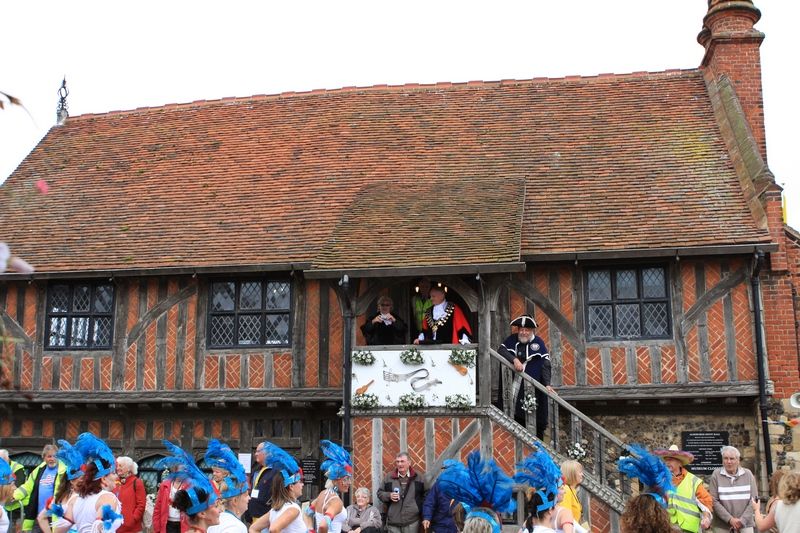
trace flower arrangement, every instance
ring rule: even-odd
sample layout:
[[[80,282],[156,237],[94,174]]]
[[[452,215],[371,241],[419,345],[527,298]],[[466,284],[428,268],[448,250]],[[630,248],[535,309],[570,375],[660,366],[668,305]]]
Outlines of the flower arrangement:
[[[456,348],[452,350],[448,360],[449,363],[455,366],[463,366],[469,368],[473,368],[475,365],[476,351],[472,350],[460,349]]]
[[[587,455],[587,451],[580,442],[575,442],[567,448],[566,452],[569,458],[574,460],[579,461],[583,460]]]
[[[352,353],[352,359],[353,363],[366,366],[372,365],[376,359],[374,355],[371,351],[365,350],[357,350]]]
[[[522,410],[528,413],[535,413],[537,406],[537,401],[535,395],[532,393],[528,393],[524,398],[521,406]]]
[[[411,411],[422,408],[426,407],[426,403],[424,398],[421,394],[415,393],[402,394],[399,399],[398,406],[401,410],[407,411]]]
[[[406,350],[405,350],[400,353],[400,359],[404,364],[409,365],[420,365],[424,363],[424,359],[420,351],[416,347],[412,347]]]
[[[360,409],[372,409],[378,407],[379,403],[377,395],[372,393],[364,393],[362,394],[358,394],[353,397],[352,403],[353,407]]]
[[[468,409],[472,406],[472,402],[470,400],[466,395],[460,394],[454,394],[445,396],[445,404],[448,409],[460,410],[464,410]]]

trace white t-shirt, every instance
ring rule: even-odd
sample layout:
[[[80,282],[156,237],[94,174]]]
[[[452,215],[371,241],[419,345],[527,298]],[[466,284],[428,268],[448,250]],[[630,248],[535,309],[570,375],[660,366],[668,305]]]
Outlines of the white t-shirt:
[[[786,504],[782,501],[778,501],[775,510],[775,519],[778,529],[782,533],[800,533],[800,502],[791,505]]]
[[[220,520],[219,524],[208,528],[207,533],[247,533],[248,530],[242,521],[229,511],[225,511],[220,514]]]
[[[307,533],[308,530],[304,521],[302,511],[298,503],[294,502],[286,502],[279,511],[271,510],[269,518],[271,524],[275,522],[279,516],[291,508],[294,508],[298,510],[297,516],[291,523],[282,530],[282,533]]]

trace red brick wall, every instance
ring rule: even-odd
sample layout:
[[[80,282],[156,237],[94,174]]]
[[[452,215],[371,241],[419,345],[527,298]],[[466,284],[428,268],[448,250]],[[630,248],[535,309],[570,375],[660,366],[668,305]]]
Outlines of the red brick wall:
[[[179,301],[145,324],[143,320],[146,313],[181,291],[184,286],[198,283],[195,278],[175,278],[164,281],[158,278],[145,279],[143,292],[140,287],[140,279],[130,279],[117,286],[116,299],[127,298],[127,310],[114,318],[124,323],[126,338],[119,343],[123,352],[116,361],[112,350],[103,353],[74,350],[57,351],[45,350],[38,360],[31,351],[23,350],[17,362],[14,342],[6,343],[2,352],[5,371],[12,381],[15,364],[20,370],[17,375],[22,390],[109,390],[113,390],[112,375],[119,371],[123,377],[119,386],[125,391],[146,390],[262,388],[266,387],[289,388],[293,386],[292,380],[294,360],[291,348],[271,349],[251,349],[238,351],[205,349],[205,339],[198,345],[196,334],[198,321],[206,321],[206,315],[198,316],[198,296],[196,292]],[[40,298],[46,297],[45,282],[23,283],[6,283],[6,297],[0,306],[11,318],[21,325],[30,339],[37,340],[46,317],[36,315]],[[304,365],[301,371],[307,387],[319,387],[319,281],[306,282],[305,340],[306,350],[299,359]],[[342,382],[343,331],[341,314],[335,292],[331,290],[329,301],[329,387],[340,387]],[[273,381],[266,384],[265,373],[267,359],[272,359]],[[165,336],[162,343],[156,342],[160,321],[166,321]],[[163,376],[159,377],[157,369],[159,357],[163,357]],[[24,312],[18,317],[19,298],[24,298]],[[248,365],[246,382],[242,383],[242,365]],[[200,382],[195,384],[196,366],[200,365]],[[176,364],[179,351],[183,352],[182,365]],[[136,339],[129,337],[134,330],[142,331]],[[178,323],[181,313],[185,316],[184,324]],[[95,379],[95,372],[99,372],[99,384]],[[141,365],[142,376],[136,378]],[[115,346],[120,339],[114,339]]]
[[[367,487],[374,491],[379,487],[372,487],[373,468],[372,461],[373,454],[378,453],[382,457],[380,479],[392,468],[395,456],[400,451],[401,429],[401,419],[396,417],[378,418],[382,433],[378,450],[373,449],[373,419],[369,417],[356,417],[353,423],[354,465],[354,487]],[[428,471],[430,466],[425,463],[426,448],[433,447],[434,457],[438,459],[443,452],[454,440],[452,433],[452,419],[448,417],[433,417],[434,438],[431,442],[424,439],[425,417],[410,416],[405,418],[407,449],[413,466],[420,471]],[[498,464],[506,473],[513,475],[516,455],[518,446],[523,457],[533,451],[521,442],[517,442],[514,436],[497,424],[491,422],[493,457]],[[592,497],[590,503],[592,532],[603,533],[610,531],[609,515],[610,510],[603,502]],[[464,461],[470,452],[480,448],[480,431],[457,453],[457,458]],[[470,418],[457,418],[458,426],[462,430],[476,419]]]
[[[728,348],[725,330],[723,298],[718,300],[706,310],[708,354],[712,382],[749,381],[757,379],[749,280],[734,287],[730,292],[733,311],[734,340],[737,357],[737,376],[728,376],[727,357]],[[722,265],[727,265],[728,275],[748,266],[748,259],[727,257],[683,260],[679,263],[681,298],[680,306],[673,295],[672,307],[679,305],[681,314],[685,314],[697,301],[696,268],[702,265],[706,292],[724,279]],[[634,348],[637,361],[636,376],[639,384],[660,383],[677,383],[678,376],[676,348],[673,342],[667,341],[642,341]],[[602,343],[588,343],[586,349],[586,372],[588,385],[628,385],[625,346],[607,341]],[[576,304],[573,295],[582,288],[581,273],[570,266],[552,266],[558,276],[560,301],[553,302],[568,321],[577,327],[575,318]],[[689,382],[702,382],[701,359],[698,338],[698,327],[696,324],[684,333],[688,371]],[[561,349],[558,355],[562,364],[563,382],[566,386],[576,385],[576,350],[565,336],[561,334]],[[537,305],[535,317],[539,325],[537,332],[553,354],[552,330],[555,326]],[[533,274],[534,284],[541,293],[549,297],[549,281],[551,270],[536,267]],[[604,383],[601,347],[609,349],[611,358],[611,383]],[[661,357],[661,375],[654,377],[651,372],[651,346]],[[512,290],[509,295],[509,309],[514,309],[524,297]],[[785,292],[775,296],[786,305],[791,305],[791,299]],[[776,349],[779,336],[772,335],[771,340]],[[768,312],[777,311],[776,317],[781,316],[781,311],[771,307]],[[781,322],[777,327],[786,329],[786,325]],[[519,276],[530,277],[530,272]],[[800,250],[797,254],[800,265]]]

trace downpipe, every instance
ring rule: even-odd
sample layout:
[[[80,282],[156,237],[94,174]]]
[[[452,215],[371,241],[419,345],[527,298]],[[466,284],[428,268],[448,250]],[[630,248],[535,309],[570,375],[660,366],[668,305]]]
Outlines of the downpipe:
[[[766,386],[764,343],[762,333],[761,292],[760,273],[765,261],[764,251],[758,250],[755,256],[755,261],[751,278],[755,334],[756,354],[758,374],[759,404],[767,476],[768,480],[773,472],[768,416],[769,406],[767,401]]]

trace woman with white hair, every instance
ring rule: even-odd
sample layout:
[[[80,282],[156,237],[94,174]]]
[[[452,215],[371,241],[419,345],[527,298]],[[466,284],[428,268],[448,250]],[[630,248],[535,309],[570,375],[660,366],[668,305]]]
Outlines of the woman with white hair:
[[[146,490],[143,482],[138,476],[138,465],[129,456],[118,456],[116,462],[117,474],[119,478],[119,484],[114,492],[121,502],[124,521],[123,525],[119,528],[117,533],[140,533],[143,529],[143,519],[146,506]]]
[[[347,516],[344,529],[350,530],[350,533],[379,533],[382,528],[382,521],[380,512],[375,506],[370,504],[370,491],[365,487],[360,487],[354,493],[355,502],[347,507]]]

